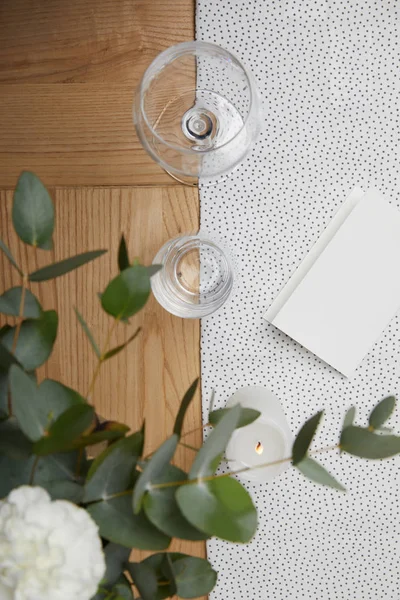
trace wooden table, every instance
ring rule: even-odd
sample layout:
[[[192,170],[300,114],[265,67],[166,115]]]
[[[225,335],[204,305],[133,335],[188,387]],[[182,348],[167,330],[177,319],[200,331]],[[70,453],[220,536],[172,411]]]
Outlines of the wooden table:
[[[48,284],[31,285],[45,308],[56,308],[60,317],[59,335],[51,358],[39,375],[55,378],[85,394],[95,365],[95,359],[72,308],[77,305],[100,342],[104,337],[110,320],[101,310],[96,294],[117,271],[117,249],[121,232],[125,233],[131,257],[138,256],[149,265],[158,248],[169,238],[183,231],[197,229],[199,219],[198,191],[178,185],[149,158],[140,145],[132,125],[131,108],[134,91],[145,69],[159,52],[174,44],[194,38],[194,0],[188,0],[74,0],[45,0],[3,0],[0,9],[0,235],[26,268],[31,269],[90,249],[109,248],[109,252],[93,263]],[[104,364],[92,399],[100,414],[138,428],[145,416],[147,428],[147,450],[153,450],[170,432],[181,397],[189,385],[200,373],[199,322],[174,318],[165,311],[152,299],[128,328],[120,324],[112,342],[121,344],[139,324],[143,327],[140,337],[123,353]],[[54,250],[49,253],[19,244],[12,230],[10,214],[12,189],[22,169],[35,171],[51,190],[56,204],[57,218]],[[0,291],[20,283],[4,256],[0,253]],[[186,419],[187,431],[201,425],[200,398],[199,392]],[[204,555],[204,544],[178,543],[173,547],[197,555]],[[201,430],[187,437],[188,444],[200,445]],[[192,458],[189,451],[177,457],[187,468]]]

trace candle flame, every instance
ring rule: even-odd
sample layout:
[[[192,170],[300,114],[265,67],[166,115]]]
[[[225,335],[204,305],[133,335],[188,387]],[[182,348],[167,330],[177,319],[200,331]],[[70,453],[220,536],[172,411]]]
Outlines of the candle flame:
[[[264,450],[263,444],[259,441],[259,443],[258,441],[255,447],[255,450],[257,454],[262,455]]]

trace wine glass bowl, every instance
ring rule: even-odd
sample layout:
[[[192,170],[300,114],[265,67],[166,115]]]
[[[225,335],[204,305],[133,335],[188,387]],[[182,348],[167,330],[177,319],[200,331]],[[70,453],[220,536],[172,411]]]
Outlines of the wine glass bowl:
[[[199,178],[202,184],[209,185],[222,180],[237,167],[247,154],[258,134],[260,122],[260,104],[258,92],[253,77],[231,53],[213,44],[195,41],[183,43],[165,50],[151,64],[146,71],[139,86],[135,99],[133,114],[136,131],[143,146],[156,162],[175,178],[184,183],[195,184]]]

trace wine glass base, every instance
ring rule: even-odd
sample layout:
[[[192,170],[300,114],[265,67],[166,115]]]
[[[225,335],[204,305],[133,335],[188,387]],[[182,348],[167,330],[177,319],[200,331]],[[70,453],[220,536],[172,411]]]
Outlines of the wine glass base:
[[[189,187],[195,187],[200,189],[213,186],[221,183],[227,180],[236,170],[236,169],[220,177],[207,179],[208,178],[201,178],[199,181],[199,178],[190,176],[180,175],[179,176],[164,168],[164,171],[172,178],[176,181],[180,183]]]

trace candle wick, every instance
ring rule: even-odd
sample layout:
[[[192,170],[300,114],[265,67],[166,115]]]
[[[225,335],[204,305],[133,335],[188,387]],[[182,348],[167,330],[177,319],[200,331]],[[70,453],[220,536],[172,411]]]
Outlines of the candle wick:
[[[255,450],[257,454],[262,455],[264,450],[263,444],[259,441],[258,441],[255,447]]]

